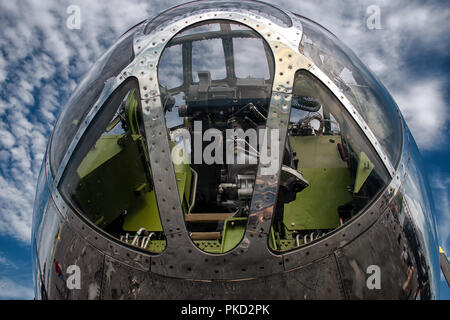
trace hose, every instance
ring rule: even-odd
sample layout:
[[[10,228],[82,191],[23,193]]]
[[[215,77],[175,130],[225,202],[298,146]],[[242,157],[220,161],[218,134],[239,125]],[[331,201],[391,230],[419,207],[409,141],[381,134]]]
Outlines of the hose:
[[[151,239],[151,237],[155,235],[154,231],[153,233],[152,231],[148,236],[143,239],[141,244],[141,248],[147,248],[148,245]]]
[[[136,235],[133,240],[131,244],[132,245],[136,245],[137,242],[140,235],[143,231],[147,231],[146,230],[145,228],[141,228],[137,231]]]
[[[320,102],[313,98],[308,96],[301,96],[293,95],[292,102],[292,107],[297,109],[306,111],[311,112],[316,112],[320,110],[321,106]]]
[[[296,237],[296,244],[298,248],[300,245],[300,234],[297,234]]]

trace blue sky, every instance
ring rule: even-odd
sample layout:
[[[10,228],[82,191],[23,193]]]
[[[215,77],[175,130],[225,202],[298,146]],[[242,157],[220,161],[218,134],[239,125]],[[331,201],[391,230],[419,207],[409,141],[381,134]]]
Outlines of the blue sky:
[[[88,0],[20,0],[14,1],[0,0],[0,114],[0,205],[0,299],[32,299],[31,255],[30,242],[32,208],[37,177],[48,139],[57,117],[76,85],[95,61],[124,31],[142,20],[183,1],[163,0],[127,0],[92,1]],[[450,98],[449,83],[450,8],[447,1],[375,0],[368,1],[340,0],[331,1],[303,0],[278,0],[271,2],[316,21],[334,33],[360,57],[379,78],[391,93],[402,111],[423,155],[426,172],[433,192],[441,246],[450,254],[450,155],[448,115]],[[81,30],[67,29],[67,8],[73,4],[81,7]],[[380,7],[380,29],[368,29],[366,22],[369,15],[366,10],[371,4]],[[441,298],[450,299],[450,289],[442,281]]]

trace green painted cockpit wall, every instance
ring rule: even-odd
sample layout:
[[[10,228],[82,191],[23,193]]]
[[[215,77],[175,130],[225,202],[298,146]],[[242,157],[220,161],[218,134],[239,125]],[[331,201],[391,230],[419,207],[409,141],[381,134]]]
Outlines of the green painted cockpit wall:
[[[146,178],[144,169],[139,152],[138,141],[142,138],[137,135],[124,134],[126,135],[103,135],[83,160],[77,171],[80,178],[79,189],[77,195],[82,207],[87,215],[91,217],[94,222],[101,227],[105,227],[121,215],[125,214],[123,229],[127,231],[136,231],[143,227],[149,231],[162,231],[161,223],[154,190],[148,182]],[[178,189],[181,199],[185,198],[189,199],[191,179],[191,173],[188,165],[176,165],[175,170],[178,185]]]
[[[77,170],[80,180],[77,192],[77,199],[88,217],[102,228],[106,227],[121,215],[125,215],[123,226],[123,231],[134,232],[144,227],[147,231],[162,232],[162,227],[152,182],[148,182],[146,172],[151,170],[143,165],[149,161],[144,151],[145,143],[140,133],[137,115],[139,104],[133,90],[126,99],[125,116],[128,132],[121,135],[103,134],[84,159]],[[302,230],[335,229],[339,224],[338,208],[352,201],[352,192],[357,193],[367,179],[373,169],[373,165],[364,153],[359,154],[356,178],[352,176],[346,162],[341,159],[336,145],[342,141],[339,136],[290,136],[290,142],[299,159],[299,170],[311,185],[297,194],[296,200],[284,206],[284,223],[289,232]],[[205,251],[216,252],[226,252],[239,243],[245,230],[245,221],[225,221],[222,240],[208,241],[195,241]],[[186,214],[190,203],[192,174],[188,164],[174,165],[179,193]],[[161,240],[152,240],[149,245],[163,246],[155,242]],[[275,242],[275,234],[271,237]],[[171,143],[172,149],[176,143]],[[154,252],[161,251],[155,248]]]
[[[81,179],[78,198],[86,212],[100,227],[106,226],[127,210],[123,226],[124,231],[136,231],[143,227],[150,231],[162,231],[161,223],[154,191],[150,189],[144,173],[142,161],[134,161],[140,158],[138,144],[141,136],[126,134],[124,135],[103,135],[81,163],[77,171]],[[290,231],[299,230],[333,229],[339,225],[338,207],[352,201],[351,187],[355,182],[346,164],[339,156],[337,145],[341,141],[339,136],[295,136],[290,138],[292,147],[299,158],[299,170],[311,185],[298,194],[296,200],[284,206],[284,224]],[[204,250],[210,252],[225,252],[233,248],[240,240],[245,230],[245,221],[225,221],[225,228],[222,235],[222,241],[195,241]],[[174,165],[180,197],[186,209],[190,202],[190,189],[192,176],[189,165]],[[163,246],[152,240],[149,246],[157,246],[150,251],[158,252]]]
[[[299,159],[299,170],[310,184],[308,187],[297,194],[296,200],[285,205],[284,210],[284,224],[290,230],[302,230],[335,229],[339,224],[338,207],[344,205],[352,200],[351,187],[355,180],[352,176],[346,162],[342,160],[339,154],[337,145],[341,140],[339,136],[319,135],[321,136],[291,136],[290,140],[292,148],[296,152]]]
[[[142,228],[152,231],[162,231],[162,227],[153,186],[153,182],[148,180],[151,175],[151,168],[147,165],[148,161],[145,142],[140,130],[138,117],[139,99],[136,90],[131,90],[127,96],[123,110],[119,109],[119,113],[107,128],[105,133],[99,138],[76,170],[80,180],[77,190],[76,198],[86,215],[100,227],[106,227],[121,215],[125,215],[123,226],[123,231],[136,231]],[[185,208],[190,202],[191,171],[188,164],[175,165],[175,170],[180,197],[183,201]],[[122,128],[126,128],[127,132],[123,134],[110,134],[109,132],[120,125],[123,120]]]

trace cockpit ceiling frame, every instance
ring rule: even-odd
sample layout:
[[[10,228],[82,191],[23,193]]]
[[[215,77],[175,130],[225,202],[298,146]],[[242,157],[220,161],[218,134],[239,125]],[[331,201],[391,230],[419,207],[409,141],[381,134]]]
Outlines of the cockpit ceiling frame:
[[[175,95],[186,89],[193,82],[192,57],[193,42],[200,41],[218,39],[222,41],[225,57],[233,57],[233,39],[237,38],[256,39],[260,39],[259,35],[255,34],[255,32],[251,30],[232,30],[229,24],[226,24],[231,21],[220,20],[220,21],[211,20],[207,23],[221,23],[221,29],[223,25],[227,26],[231,30],[210,31],[193,34],[189,34],[184,36],[175,36],[167,45],[164,49],[166,50],[171,47],[179,45],[182,45],[183,72],[184,82],[180,85],[169,90],[170,95]],[[226,79],[236,79],[236,68],[234,60],[225,58]],[[274,62],[272,56],[272,51],[266,42],[263,42],[264,49],[269,66],[269,70],[274,70]],[[270,72],[270,79],[271,83],[273,79],[273,72]]]
[[[141,103],[147,140],[151,142],[147,146],[154,178],[156,195],[159,211],[165,213],[161,215],[164,232],[167,238],[167,247],[161,256],[162,260],[157,265],[164,265],[164,259],[175,257],[180,247],[204,255],[193,243],[186,228],[180,201],[177,191],[177,184],[170,156],[169,139],[166,126],[164,113],[161,103],[158,76],[158,64],[162,53],[172,38],[182,30],[198,23],[213,20],[225,20],[242,24],[252,29],[266,41],[274,55],[275,71],[267,123],[267,129],[280,129],[280,146],[284,146],[289,120],[294,79],[296,72],[301,69],[307,70],[320,79],[341,102],[365,134],[380,157],[390,175],[395,176],[395,170],[388,156],[363,118],[332,80],[309,59],[298,51],[302,35],[302,26],[300,21],[294,14],[289,14],[293,24],[291,28],[284,28],[266,18],[248,12],[222,11],[204,13],[200,11],[186,18],[178,18],[163,28],[146,35],[144,33],[145,25],[138,26],[133,42],[135,58],[117,77],[109,79],[101,95],[84,120],[73,140],[61,164],[53,181],[53,194],[60,198],[57,187],[67,164],[86,129],[110,94],[131,76],[138,79],[142,104]],[[239,245],[221,256],[234,255],[236,259],[242,253],[253,255],[260,261],[278,260],[283,258],[270,252],[267,245],[267,236],[270,230],[280,175],[280,170],[274,175],[261,175],[261,163],[258,168],[247,228],[243,239]],[[277,270],[268,268],[261,273],[270,274]],[[271,265],[283,269],[282,264],[276,263]],[[160,272],[167,272],[168,268],[163,268]],[[278,155],[282,156],[283,147]]]

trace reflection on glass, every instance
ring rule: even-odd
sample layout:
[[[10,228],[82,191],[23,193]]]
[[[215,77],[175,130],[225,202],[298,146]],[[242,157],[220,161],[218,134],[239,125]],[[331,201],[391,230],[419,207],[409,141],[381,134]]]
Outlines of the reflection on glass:
[[[34,241],[36,237],[36,233],[39,229],[41,225],[46,206],[49,199],[49,191],[47,185],[47,180],[45,166],[45,159],[44,159],[39,173],[37,186],[35,198],[33,211],[32,228],[32,240]]]
[[[200,248],[208,252],[219,253],[225,252],[235,247],[241,240],[245,230],[259,160],[258,145],[252,144],[257,138],[257,131],[265,126],[270,100],[273,77],[273,58],[269,47],[255,32],[244,26],[224,21],[216,21],[193,26],[174,37],[162,55],[158,72],[161,86],[164,92],[162,99],[167,125],[170,132],[174,170],[177,178],[178,188],[188,230],[194,243]],[[175,46],[183,58],[183,65],[168,63],[173,60],[172,53]],[[169,80],[176,76],[180,76],[178,80]],[[251,132],[256,134],[253,142]]]
[[[239,0],[239,1],[234,0],[228,1],[208,0],[210,1],[194,1],[168,9],[153,19],[149,23],[145,28],[144,33],[148,34],[154,31],[158,28],[162,29],[164,27],[174,19],[186,17],[193,14],[194,11],[201,11],[205,12],[212,11],[220,11],[229,10],[238,12],[249,11],[260,16],[267,18],[281,26],[286,27],[292,27],[292,22],[290,18],[286,13],[272,5],[258,1]]]
[[[233,46],[240,49],[234,54],[235,62],[236,77],[241,79],[250,78],[261,78],[266,80],[270,80],[269,64],[263,64],[261,65],[259,60],[253,57],[257,57],[260,52],[264,52],[264,43],[258,39],[250,39],[234,38],[233,41]]]
[[[47,206],[49,199],[49,191],[47,185],[46,173],[45,166],[45,160],[44,158],[41,168],[38,179],[36,194],[34,203],[32,225],[32,234],[31,238],[32,244],[32,261],[34,261],[32,268],[34,285],[35,291],[35,297],[41,297],[41,291],[37,289],[41,288],[41,282],[44,282],[40,280],[41,274],[40,267],[38,264],[37,256],[38,248],[38,237],[39,233]]]
[[[435,223],[432,215],[433,211],[432,203],[430,202],[431,196],[427,179],[423,174],[425,170],[423,166],[419,151],[414,142],[410,144],[410,160],[408,164],[407,173],[401,188],[403,195],[405,206],[402,211],[404,228],[407,239],[412,250],[413,255],[418,267],[415,271],[421,290],[424,299],[431,298],[436,299],[439,295],[439,279],[440,273],[437,237]],[[427,292],[428,287],[430,288],[431,296]]]
[[[333,80],[363,117],[389,156],[394,166],[399,160],[402,143],[401,139],[402,135],[400,118],[395,103],[385,88],[362,63],[349,48],[339,41],[336,37],[320,26],[301,17],[303,29],[303,33],[300,50],[309,58],[328,76]]]
[[[117,76],[134,58],[133,48],[132,44],[133,38],[133,33],[120,40],[103,55],[99,61],[97,61],[93,67],[78,86],[76,90],[71,97],[63,111],[59,117],[52,136],[50,158],[50,162],[53,174],[55,176],[59,166],[81,124],[82,121],[94,105],[103,90],[105,83],[109,78]]]
[[[196,41],[192,42],[192,66],[193,82],[199,82],[198,72],[208,70],[211,76],[211,80],[215,80],[224,79],[226,75],[225,59],[224,52],[222,44],[222,40],[218,39],[208,39],[210,40]]]
[[[91,123],[73,155],[61,180],[60,187],[61,192],[69,201],[75,207],[93,223],[115,237],[134,246],[154,252],[161,252],[165,247],[165,239],[162,228],[154,190],[154,186],[147,153],[147,149],[142,120],[139,91],[137,81],[130,79],[113,93]]]
[[[160,74],[160,78],[159,81],[167,86],[171,88],[180,87],[183,83],[183,70],[182,65],[183,67],[182,54],[182,49],[180,45],[176,46],[172,46],[166,49],[164,59],[160,63],[160,68],[169,69],[169,68],[173,71],[169,73]]]
[[[59,236],[60,228],[62,220],[53,202],[50,201],[43,219],[41,226],[38,231],[36,237],[38,261],[41,273],[40,281],[43,283],[45,288],[49,288],[49,281],[51,273],[53,269],[54,259],[54,253]]]
[[[304,185],[288,185],[281,181],[277,208],[273,222],[271,248],[277,251],[286,251],[309,243],[344,224],[357,215],[385,188],[389,180],[389,176],[380,160],[359,128],[332,93],[317,79],[305,71],[298,71],[294,83],[292,108],[289,125],[287,142],[281,176],[288,170],[284,168],[292,162]]]

